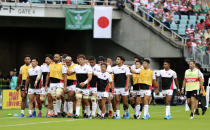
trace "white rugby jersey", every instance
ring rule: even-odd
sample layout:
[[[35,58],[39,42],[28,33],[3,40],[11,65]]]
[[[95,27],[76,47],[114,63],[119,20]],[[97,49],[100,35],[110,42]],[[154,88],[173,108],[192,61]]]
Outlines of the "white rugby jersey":
[[[112,72],[114,76],[114,80],[115,88],[124,88],[126,85],[126,77],[127,75],[131,75],[129,68],[125,65],[120,66],[116,65],[117,66],[112,67]]]
[[[28,71],[30,81],[29,84],[30,86],[29,87],[33,89],[38,89],[40,86],[40,79],[39,81],[39,82],[38,82],[36,87],[34,87],[35,82],[38,75],[41,76],[42,72],[41,67],[40,66],[37,66],[33,68],[32,66]]]
[[[42,66],[41,64],[42,78],[41,77],[42,85],[43,86],[45,86],[47,74],[50,72],[49,65],[48,66],[45,62]]]
[[[96,75],[98,79],[97,82],[97,91],[101,92],[105,92],[106,88],[108,87],[108,83],[112,82],[112,78],[111,74],[110,74],[107,72],[103,73],[101,72],[97,72],[93,74]]]
[[[93,71],[90,65],[84,64],[86,65],[80,66],[82,65],[77,65],[72,69],[73,70],[71,71],[76,73],[77,83],[77,87],[81,88],[82,89],[86,89],[87,87],[87,85],[83,87],[79,86],[79,84],[86,81],[88,77],[88,74],[92,74],[93,72]]]
[[[90,82],[90,86],[91,88],[95,88],[96,86],[97,78],[98,77],[94,75],[93,74],[92,79]],[[100,65],[96,64],[92,67],[91,65],[91,67],[93,71],[93,73],[96,73],[101,71],[101,69]]]
[[[157,72],[157,76],[160,77],[161,77],[162,83],[162,89],[165,90],[169,89],[173,89],[173,82],[175,78],[176,80],[177,76],[176,72],[170,69],[167,71],[164,69],[162,70],[160,70],[158,74]]]

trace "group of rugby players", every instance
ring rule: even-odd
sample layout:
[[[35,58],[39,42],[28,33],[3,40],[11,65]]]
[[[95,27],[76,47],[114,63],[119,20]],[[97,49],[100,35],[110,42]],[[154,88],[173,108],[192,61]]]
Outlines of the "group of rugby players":
[[[128,99],[130,100],[130,104],[134,111],[133,117],[140,120],[142,109],[144,109],[142,119],[150,119],[149,110],[149,106],[152,88],[158,91],[157,77],[160,77],[162,81],[162,92],[165,97],[166,108],[165,119],[171,119],[170,103],[173,92],[173,83],[174,81],[180,93],[179,84],[177,78],[176,72],[170,69],[170,63],[167,61],[164,62],[164,69],[157,73],[150,68],[150,61],[147,59],[141,60],[135,56],[134,61],[134,65],[131,66],[125,65],[125,59],[121,56],[116,56],[116,65],[114,66],[111,58],[105,58],[100,55],[96,60],[93,56],[87,60],[85,56],[81,54],[77,56],[77,64],[73,62],[72,58],[68,55],[53,54],[55,55],[45,55],[45,62],[40,67],[38,64],[38,59],[25,56],[24,60],[25,64],[21,66],[18,78],[18,83],[17,90],[21,90],[22,103],[21,104],[21,117],[24,117],[24,112],[26,104],[26,98],[28,95],[29,101],[29,112],[28,117],[36,117],[36,113],[35,109],[38,105],[39,112],[37,117],[42,117],[42,107],[46,100],[48,101],[47,108],[48,106],[46,117],[56,117],[80,118],[80,109],[82,106],[82,113],[84,118],[98,118],[103,119],[107,117],[111,117],[115,119],[120,119],[120,104],[122,99],[124,113],[123,118],[128,119],[130,118],[129,109],[129,104]]]

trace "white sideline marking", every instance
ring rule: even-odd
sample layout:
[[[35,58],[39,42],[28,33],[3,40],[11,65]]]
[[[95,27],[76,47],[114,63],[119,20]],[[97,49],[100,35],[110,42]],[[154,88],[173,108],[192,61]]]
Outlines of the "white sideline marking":
[[[9,127],[22,126],[32,125],[43,124],[55,123],[66,122],[71,122],[79,120],[84,120],[82,119],[75,119],[73,120],[67,120],[55,121],[51,121],[37,122],[30,123],[18,124],[4,125],[0,125],[0,129],[2,127]]]
[[[21,117],[1,117],[0,120],[5,119],[19,119]]]

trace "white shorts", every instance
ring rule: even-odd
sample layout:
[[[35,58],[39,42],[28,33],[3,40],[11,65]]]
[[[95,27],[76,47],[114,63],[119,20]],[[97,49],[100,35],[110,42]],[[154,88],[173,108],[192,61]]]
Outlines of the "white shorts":
[[[50,88],[49,86],[48,93],[49,93],[54,97],[55,97],[57,93],[61,93],[63,95],[62,93],[57,91],[57,90],[61,90],[57,88],[59,88],[63,89],[64,88],[64,84],[62,83],[50,83]]]
[[[111,100],[115,97],[113,97],[113,93],[112,92],[108,92],[109,93],[109,97]]]
[[[167,90],[162,90],[162,93],[164,97],[168,95],[172,96],[173,94],[173,90],[169,89]]]
[[[29,94],[41,94],[41,89],[33,89],[29,88],[28,93]]]
[[[140,90],[140,97],[144,97],[146,95],[147,96],[151,96],[151,90]]]
[[[76,91],[76,85],[72,85],[67,87],[68,91]]]
[[[90,96],[92,94],[96,94],[97,92],[97,88],[96,87],[94,88],[90,88],[89,90]]]
[[[83,95],[89,96],[89,89],[84,89],[76,88],[76,93],[81,93]]]
[[[41,88],[41,93],[39,94],[43,95],[47,95],[49,93],[47,92],[46,92],[44,87]]]
[[[140,91],[138,91],[134,90],[130,92],[131,97],[135,97],[140,96]]]
[[[125,91],[125,88],[115,88],[114,91],[114,95],[118,95],[127,96],[129,95],[129,91]]]
[[[109,94],[108,92],[97,92],[97,99],[108,98]]]

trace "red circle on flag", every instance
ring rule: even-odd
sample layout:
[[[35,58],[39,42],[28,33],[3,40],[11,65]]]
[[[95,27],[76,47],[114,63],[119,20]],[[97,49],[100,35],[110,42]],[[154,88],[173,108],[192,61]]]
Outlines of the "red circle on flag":
[[[107,17],[103,16],[99,18],[98,21],[98,26],[102,28],[104,28],[108,27],[109,23],[109,19]]]

